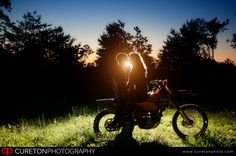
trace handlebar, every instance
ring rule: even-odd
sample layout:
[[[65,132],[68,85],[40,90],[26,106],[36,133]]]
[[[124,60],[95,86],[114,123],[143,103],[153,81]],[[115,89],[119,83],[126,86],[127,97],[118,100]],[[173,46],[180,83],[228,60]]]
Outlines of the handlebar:
[[[166,79],[162,80],[156,79],[157,80],[152,80],[151,79],[150,84],[155,85],[167,85],[168,80]]]
[[[159,88],[160,89],[165,88],[170,94],[171,92],[171,91],[168,86],[168,80],[167,79],[161,80],[157,79],[155,80],[151,80],[150,83],[152,85],[154,85],[154,88]]]

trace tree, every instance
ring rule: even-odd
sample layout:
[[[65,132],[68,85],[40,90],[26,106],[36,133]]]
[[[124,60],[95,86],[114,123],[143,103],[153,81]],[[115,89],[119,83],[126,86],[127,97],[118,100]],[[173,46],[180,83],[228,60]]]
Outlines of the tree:
[[[234,65],[234,61],[228,58],[227,59],[226,58],[224,62],[225,64]]]
[[[235,50],[236,48],[236,33],[233,33],[231,41],[228,40],[226,41],[231,43],[231,48],[232,46]]]
[[[148,39],[141,34],[141,32],[140,28],[136,26],[134,29],[136,33],[134,37],[132,42],[133,50],[139,53],[140,53],[143,58],[145,63],[148,68],[147,67],[148,73],[148,79],[150,80],[155,78],[156,77],[155,73],[156,65],[154,58],[150,56],[150,55],[152,51],[152,45],[148,43]]]
[[[7,24],[10,23],[10,19],[9,18],[4,12],[5,11],[1,9],[2,8],[6,9],[9,13],[10,12],[12,8],[11,7],[11,2],[8,0],[0,0],[0,39],[0,43],[3,44],[4,40],[4,35],[3,37],[4,31],[5,29]],[[0,48],[2,48],[1,46]]]
[[[96,62],[98,66],[102,68],[107,72],[111,71],[113,68],[115,64],[115,56],[120,52],[128,53],[132,51],[132,46],[131,44],[132,40],[132,36],[124,30],[125,24],[125,23],[118,20],[118,22],[114,22],[110,24],[107,25],[105,29],[106,31],[102,34],[98,40],[100,47],[97,51],[98,58]]]
[[[216,37],[219,32],[225,30],[225,26],[228,24],[228,20],[221,22],[215,19],[209,21],[199,18],[196,19],[193,19],[189,21],[186,21],[178,31],[171,29],[170,33],[167,37],[167,40],[163,43],[165,44],[160,51],[159,57],[160,61],[158,66],[158,70],[159,76],[165,78],[174,79],[178,84],[178,81],[183,81],[178,85],[185,83],[189,81],[197,78],[197,74],[196,70],[198,70],[200,62],[207,59],[213,59],[214,55],[214,50],[217,45],[217,39]]]
[[[11,8],[11,4],[10,0],[1,0],[0,3],[0,7],[3,7],[9,11],[13,8]]]
[[[119,20],[116,22],[110,23],[106,26],[105,30],[98,40],[100,47],[97,51],[97,55],[98,55],[96,62],[98,74],[97,78],[99,82],[107,82],[104,84],[100,83],[100,84],[99,88],[103,88],[103,96],[108,96],[110,92],[111,94],[111,83],[113,71],[116,64],[115,58],[118,53],[121,52],[127,53],[132,52],[132,35],[131,35],[124,30],[125,24],[125,23]]]
[[[235,50],[236,48],[236,33],[234,33],[232,34],[232,38],[229,42],[229,40],[226,41],[231,43],[231,48],[232,46]],[[235,15],[236,17],[236,14]]]
[[[106,31],[102,34],[98,40],[100,47],[97,51],[98,58],[96,59],[97,68],[100,74],[99,78],[101,78],[101,82],[107,82],[103,86],[107,84],[107,88],[111,86],[110,84],[111,80],[112,73],[116,72],[114,71],[113,71],[116,64],[115,57],[119,52],[129,53],[135,51],[141,54],[142,58],[143,57],[148,69],[148,78],[150,79],[156,75],[154,75],[155,67],[155,62],[153,58],[149,56],[151,54],[152,50],[152,45],[148,43],[148,39],[141,34],[141,30],[137,26],[133,28],[137,34],[133,35],[130,33],[125,31],[124,26],[125,28],[125,23],[119,20],[117,21],[107,25],[105,29]]]
[[[217,34],[222,31],[226,30],[225,26],[229,23],[229,22],[228,18],[226,21],[222,22],[218,21],[217,18],[215,18],[209,21],[207,21],[201,18],[196,18],[198,19],[193,19],[189,21],[185,21],[187,22],[180,28],[180,32],[182,36],[184,39],[184,41],[188,47],[189,48],[197,55],[199,55],[204,58],[209,58],[214,59],[214,49],[216,49],[217,45]]]
[[[77,64],[78,63],[81,63],[85,65],[83,66],[87,66],[85,61],[86,61],[87,58],[88,60],[89,55],[93,54],[94,52],[88,44],[87,44],[83,46],[80,45],[80,44],[77,46],[78,50],[78,54],[76,56],[76,60],[78,60]],[[89,65],[91,65],[90,63]]]
[[[219,32],[223,32],[223,31],[228,29],[224,27],[229,24],[229,19],[226,19],[228,20],[222,22],[221,24],[221,22],[216,19],[218,18],[215,18],[206,23],[207,25],[208,30],[210,38],[209,36],[208,40],[209,41],[207,41],[211,49],[212,53],[211,58],[214,59],[214,49],[216,49],[217,45],[217,35]]]
[[[74,99],[79,98],[79,100],[87,98],[85,91],[86,87],[91,88],[90,86],[83,87],[85,83],[89,82],[86,69],[83,66],[83,59],[87,57],[92,51],[89,45],[74,44],[74,39],[69,35],[65,34],[63,28],[60,26],[55,26],[42,22],[41,16],[36,11],[25,13],[22,18],[14,23],[10,22],[4,25],[4,30],[1,32],[4,39],[2,40],[0,57],[1,79],[0,77],[1,91],[1,98],[8,102],[8,106],[17,103],[21,103],[16,108],[12,110],[14,115],[24,116],[28,113],[32,114],[36,114],[40,112],[45,113],[47,111],[57,113],[62,108],[63,112],[71,108],[68,104],[65,99]],[[4,59],[2,56],[2,50],[4,53]],[[52,102],[51,100],[56,100],[56,102]]]
[[[51,64],[70,64],[77,63],[78,59],[79,47],[82,45],[73,46],[74,40],[70,35],[65,35],[62,27],[60,26],[56,27],[52,27],[52,25],[45,23],[41,22],[41,15],[38,15],[36,11],[32,12],[28,12],[23,15],[21,21],[17,21],[17,23],[11,23],[8,25],[9,29],[4,32],[5,37],[6,39],[3,45],[6,50],[13,54],[24,57],[28,61],[34,64],[40,65]]]
[[[139,27],[134,27],[135,32],[136,32],[135,36],[132,35],[124,30],[125,23],[118,20],[118,22],[113,22],[112,24],[108,24],[106,27],[106,32],[102,34],[100,38],[98,39],[99,45],[102,47],[97,50],[98,58],[96,62],[98,66],[109,72],[109,68],[112,70],[115,64],[115,56],[120,52],[129,53],[135,51],[141,54],[150,71],[152,71],[155,67],[154,60],[150,55],[152,51],[152,45],[148,43],[148,39],[141,34],[141,31]]]
[[[10,0],[0,0],[0,8],[4,7],[2,8],[6,9],[9,13],[10,12],[12,8],[11,9],[11,4]],[[9,21],[10,21],[9,17],[6,15],[5,14],[3,10],[1,9],[0,10],[0,20]]]

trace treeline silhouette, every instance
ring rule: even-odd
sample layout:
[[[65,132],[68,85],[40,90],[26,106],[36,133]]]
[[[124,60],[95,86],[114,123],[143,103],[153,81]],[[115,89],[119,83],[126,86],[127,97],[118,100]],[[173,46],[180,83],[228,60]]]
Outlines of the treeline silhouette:
[[[0,72],[1,70],[0,84],[1,122],[13,121],[21,117],[26,118],[36,117],[42,114],[49,116],[61,115],[66,114],[71,111],[71,106],[84,106],[82,105],[96,106],[95,99],[100,98],[112,97],[111,79],[115,63],[115,57],[118,52],[123,52],[128,53],[132,51],[137,51],[142,55],[148,68],[148,80],[157,79],[168,79],[172,90],[183,89],[190,89],[198,92],[202,99],[202,105],[212,108],[234,108],[235,101],[233,89],[236,87],[236,68],[230,58],[224,63],[217,63],[214,59],[214,50],[217,45],[217,34],[225,30],[229,21],[220,22],[216,18],[209,21],[199,18],[190,20],[183,24],[179,31],[171,30],[158,56],[158,60],[149,56],[152,51],[152,45],[148,43],[147,37],[143,36],[140,27],[134,27],[135,35],[125,31],[125,23],[121,21],[110,23],[106,26],[105,30],[98,39],[99,47],[96,52],[98,57],[95,63],[86,65],[85,60],[90,54],[94,53],[88,45],[74,44],[74,39],[69,35],[65,34],[62,27],[54,27],[46,23],[42,23],[41,16],[34,12],[28,12],[22,16],[22,20],[15,23],[3,14],[0,18],[1,25],[0,30]]]
[[[226,26],[227,26],[229,22],[228,18],[226,21],[220,22],[217,18],[207,21],[201,18],[196,18],[185,22],[178,31],[171,29],[170,34],[168,35],[164,45],[160,51],[159,57],[160,61],[158,65],[157,72],[162,78],[167,78],[170,80],[172,88],[177,89],[185,88],[193,90],[199,93],[202,97],[202,104],[205,106],[209,106],[212,108],[216,108],[220,109],[225,108],[234,108],[235,102],[234,96],[232,91],[236,86],[236,69],[234,65],[232,60],[226,59],[224,63],[217,63],[214,59],[214,50],[216,49],[218,41],[217,40],[217,33],[227,30]]]
[[[81,44],[74,45],[74,39],[65,34],[62,27],[53,27],[50,25],[41,22],[41,16],[36,13],[38,12],[27,12],[21,21],[14,23],[9,20],[1,19],[2,26],[1,33],[0,61],[1,75],[0,81],[1,85],[1,119],[14,119],[20,117],[32,117],[40,115],[43,113],[52,115],[67,113],[70,111],[72,105],[78,105],[86,99],[91,99],[92,92],[90,89],[88,93],[86,84],[91,85],[94,80],[89,80],[93,77],[91,75],[94,71],[92,67],[84,68],[84,59],[92,52],[91,48],[87,45],[82,46]]]

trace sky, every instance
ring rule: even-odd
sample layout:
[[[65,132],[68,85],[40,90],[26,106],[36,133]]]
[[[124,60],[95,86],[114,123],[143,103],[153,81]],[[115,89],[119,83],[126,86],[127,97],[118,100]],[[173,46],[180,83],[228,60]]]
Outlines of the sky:
[[[225,41],[232,38],[232,34],[236,32],[236,0],[10,0],[12,4],[12,10],[10,14],[11,19],[16,20],[20,20],[23,14],[27,11],[33,11],[37,10],[38,14],[42,15],[42,22],[45,22],[54,26],[62,26],[66,34],[70,34],[78,43],[85,44],[89,44],[91,48],[95,51],[99,46],[97,41],[100,36],[105,30],[106,25],[107,25],[118,20],[125,22],[125,30],[135,35],[134,27],[137,26],[141,29],[143,36],[146,36],[153,48],[152,56],[156,57],[159,51],[162,47],[171,29],[179,30],[180,27],[188,20],[198,18],[203,18],[206,20],[210,20],[216,17],[221,21],[228,19],[230,20],[229,25],[227,25],[228,30],[218,34],[218,45],[215,51],[215,61],[223,62],[227,58],[232,59],[236,65],[236,49],[234,49]]]

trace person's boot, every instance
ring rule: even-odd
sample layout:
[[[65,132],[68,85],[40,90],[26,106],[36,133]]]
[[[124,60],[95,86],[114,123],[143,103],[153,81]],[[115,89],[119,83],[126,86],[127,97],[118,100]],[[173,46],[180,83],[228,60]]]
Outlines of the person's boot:
[[[121,133],[116,137],[120,140],[129,141],[133,140],[132,134],[133,132],[134,126],[135,125],[131,123],[133,122],[125,122],[123,125],[123,127]]]
[[[139,146],[139,142],[132,137],[132,133],[134,128],[134,124],[131,122],[126,122],[123,126],[122,132],[118,135],[117,134],[116,140],[119,144],[121,146]]]

